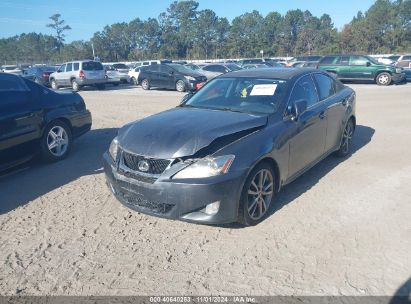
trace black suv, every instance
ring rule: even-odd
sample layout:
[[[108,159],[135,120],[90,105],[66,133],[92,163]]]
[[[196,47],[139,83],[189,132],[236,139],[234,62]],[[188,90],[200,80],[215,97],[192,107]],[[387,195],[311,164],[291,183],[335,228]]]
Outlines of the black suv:
[[[199,73],[179,64],[155,64],[150,66],[142,67],[138,77],[138,81],[144,90],[148,90],[152,87],[171,89],[175,89],[180,92],[197,90],[202,87],[207,80],[207,78]]]

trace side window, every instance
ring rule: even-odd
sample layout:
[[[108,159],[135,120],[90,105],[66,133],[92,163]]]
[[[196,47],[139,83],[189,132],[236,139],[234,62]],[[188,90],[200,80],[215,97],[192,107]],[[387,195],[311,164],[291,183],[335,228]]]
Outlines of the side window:
[[[403,59],[401,60],[411,60],[411,56],[406,55],[408,56],[403,56]]]
[[[203,70],[208,71],[215,72],[217,71],[213,68],[216,66],[212,65],[208,65],[208,66],[203,67]]]
[[[160,65],[159,68],[160,66],[160,72],[163,73],[167,73],[171,72],[171,70],[168,66],[164,65]]]
[[[310,76],[306,75],[299,80],[298,81],[295,85],[291,94],[290,98],[290,102],[293,103],[298,100],[306,100],[307,102],[307,107],[309,107],[317,103],[318,102],[318,98],[315,86]]]
[[[149,66],[148,71],[153,72],[158,72],[159,70],[159,66],[157,64],[153,64]]]
[[[332,64],[336,61],[337,57],[338,56],[328,56],[324,57],[321,61],[321,64]]]
[[[15,91],[27,91],[28,89],[19,77],[14,75],[4,74],[0,74],[0,92]],[[4,100],[0,100],[0,102],[2,101]]]
[[[317,86],[320,99],[320,101],[325,99],[335,94],[335,87],[334,80],[329,77],[325,75],[317,73],[313,75]]]
[[[350,65],[357,66],[365,66],[368,61],[365,57],[361,56],[350,56]]]
[[[64,71],[68,72],[72,71],[72,63],[68,63],[66,67],[66,70]]]
[[[75,63],[73,63],[73,69],[74,71],[78,71],[79,69],[79,63],[77,62]]]
[[[66,68],[66,64],[63,64],[63,65],[59,67],[61,68],[57,69],[61,72],[64,72]]]

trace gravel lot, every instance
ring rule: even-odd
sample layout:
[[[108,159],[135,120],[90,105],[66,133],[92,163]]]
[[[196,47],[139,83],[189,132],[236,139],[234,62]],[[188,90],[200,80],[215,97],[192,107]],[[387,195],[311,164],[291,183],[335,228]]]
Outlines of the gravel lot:
[[[63,162],[52,164],[33,163],[0,179],[0,295],[156,295],[160,294],[185,295],[233,294],[268,295],[388,295],[411,288],[411,113],[411,84],[386,87],[364,84],[354,84],[357,95],[357,128],[352,156],[344,160],[329,157],[283,190],[276,198],[276,210],[267,220],[253,228],[203,226],[146,216],[127,209],[114,199],[106,186],[100,158],[119,127],[126,123],[177,105],[183,94],[171,91],[144,91],[140,88],[127,87],[98,91],[88,90],[81,93],[93,115],[93,130],[75,142],[71,156]]]

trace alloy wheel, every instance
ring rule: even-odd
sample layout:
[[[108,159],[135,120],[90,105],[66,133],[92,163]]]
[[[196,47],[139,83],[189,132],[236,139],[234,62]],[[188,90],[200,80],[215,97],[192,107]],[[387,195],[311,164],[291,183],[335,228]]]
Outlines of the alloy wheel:
[[[252,220],[260,220],[266,213],[271,203],[274,191],[274,181],[272,173],[266,169],[262,169],[256,173],[251,182],[248,191],[247,208],[248,214]]]
[[[184,92],[185,88],[185,85],[183,81],[179,80],[178,82],[177,80],[176,86],[176,90],[179,92]]]
[[[351,121],[349,121],[346,126],[344,130],[343,137],[342,146],[342,150],[343,154],[347,154],[349,151],[351,145],[354,129],[353,125]]]
[[[385,74],[383,74],[379,76],[378,79],[379,83],[383,85],[387,85],[389,81],[389,76]]]
[[[69,141],[68,135],[66,131],[63,127],[59,126],[54,126],[54,127],[50,129],[48,134],[47,137],[47,146],[51,154],[57,157],[60,157],[64,155],[68,149]]]

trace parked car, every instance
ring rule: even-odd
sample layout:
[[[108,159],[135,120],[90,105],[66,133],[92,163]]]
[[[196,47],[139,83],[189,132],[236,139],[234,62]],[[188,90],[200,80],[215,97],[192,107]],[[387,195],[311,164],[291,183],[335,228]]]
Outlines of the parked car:
[[[58,69],[53,66],[33,66],[23,73],[23,77],[33,81],[39,84],[44,86],[48,86],[50,85],[49,80],[49,76],[57,70]]]
[[[112,65],[103,65],[105,70],[107,82],[106,83],[117,85],[121,83],[128,83],[130,79],[129,75],[128,74],[128,70],[127,68],[127,73],[121,72]]]
[[[111,65],[114,69],[121,73],[126,74],[128,74],[128,71],[131,69],[125,64],[119,63],[115,63]]]
[[[209,74],[210,79],[211,79],[220,75],[223,74],[234,71],[241,70],[242,68],[236,64],[232,63],[215,63],[211,64],[207,64],[201,68],[201,72],[208,73],[212,73],[211,75]]]
[[[241,68],[246,69],[261,68],[266,68],[270,67],[270,65],[264,64],[246,64]],[[281,68],[281,65],[280,66]]]
[[[388,57],[390,59],[394,61],[395,62],[402,56],[400,55],[392,55]]]
[[[310,55],[306,56],[298,56],[293,58],[291,62],[297,61],[308,62],[316,62],[320,60],[324,56],[314,55]]]
[[[84,101],[81,96],[73,92],[56,92],[22,77],[10,74],[0,73],[0,172],[28,160],[38,153],[47,161],[59,161],[68,155],[74,139],[90,130],[92,122],[90,113],[86,108]]]
[[[220,73],[222,72],[215,72],[202,69],[207,66],[207,64],[203,64],[197,63],[199,64],[189,63],[191,64],[187,64],[184,66],[199,73],[203,75],[207,78],[208,81],[222,74]]]
[[[138,67],[132,68],[128,73],[130,83],[135,84],[133,85],[138,85],[138,77],[140,72],[141,66]]]
[[[333,73],[341,80],[364,80],[373,81],[380,85],[389,85],[393,82],[397,83],[402,81],[406,78],[403,69],[390,65],[386,65],[378,62],[369,56],[361,55],[332,55],[328,56],[325,56],[319,61],[318,68]]]
[[[273,67],[279,67],[279,65],[280,63],[276,60],[268,58],[255,58],[253,59],[244,59],[240,60],[237,62],[236,63],[238,66],[243,67],[244,65],[255,64],[265,64],[269,65]]]
[[[2,72],[7,73],[18,75],[22,75],[22,70],[16,65],[3,65],[1,69]]]
[[[399,57],[396,63],[396,66],[406,68],[411,68],[411,55],[403,55]]]
[[[342,157],[349,155],[356,123],[355,110],[355,92],[323,71],[303,69],[270,69],[239,70],[222,75],[210,81],[200,90],[185,96],[180,106],[126,125],[120,129],[104,156],[104,167],[108,185],[118,200],[126,206],[140,212],[162,217],[202,223],[218,224],[238,221],[246,225],[255,225],[267,216],[278,191],[333,152]]]
[[[385,57],[379,57],[375,59],[377,60],[376,61],[383,64],[387,65],[391,65],[395,64],[396,61],[393,60],[389,58]]]
[[[138,77],[138,81],[144,90],[148,90],[152,87],[172,89],[175,89],[180,92],[183,92],[187,90],[197,90],[207,81],[206,77],[179,64],[156,64],[141,68]]]
[[[153,60],[139,61],[134,64],[134,68],[142,66],[146,66],[155,64],[172,63],[172,61],[167,59],[162,59],[164,60]]]
[[[49,80],[52,88],[56,90],[62,87],[72,87],[73,91],[78,91],[84,86],[94,86],[101,90],[105,88],[106,79],[105,74],[105,70],[103,66],[100,62],[96,61],[88,60],[78,61],[68,62],[60,66],[58,70],[50,75]]]
[[[406,81],[411,81],[411,68],[405,68],[404,70]]]

